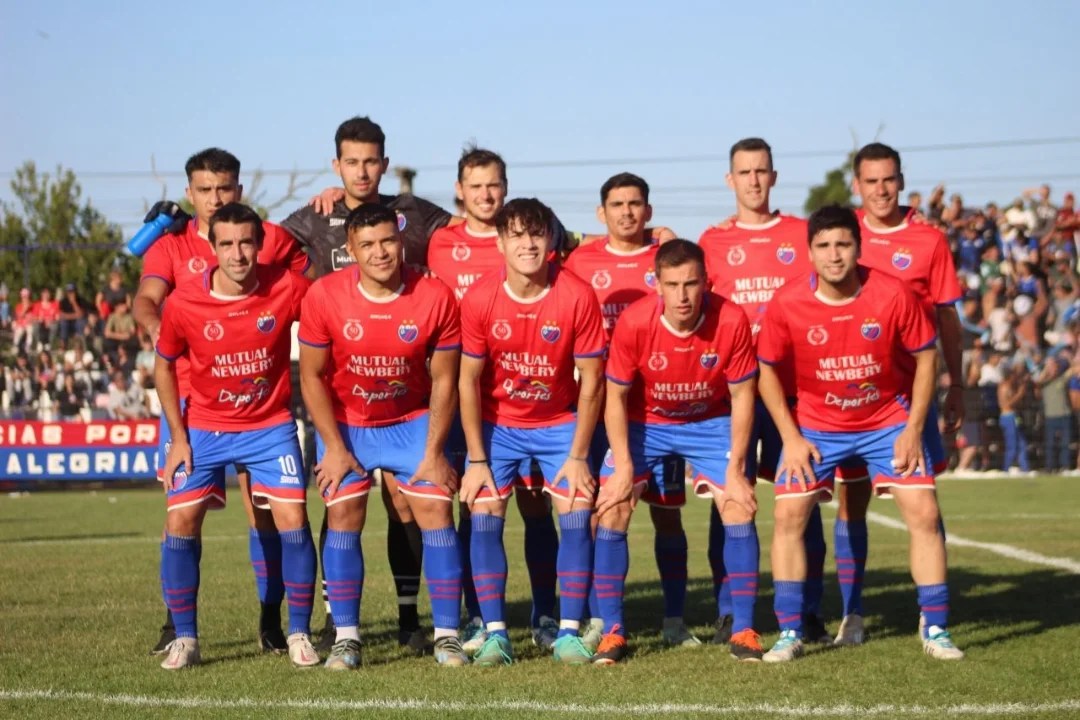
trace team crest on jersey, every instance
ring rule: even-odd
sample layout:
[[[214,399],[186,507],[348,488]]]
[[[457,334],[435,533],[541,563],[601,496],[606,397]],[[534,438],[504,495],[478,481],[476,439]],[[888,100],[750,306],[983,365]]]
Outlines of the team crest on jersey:
[[[346,340],[355,342],[360,340],[363,336],[363,328],[359,320],[351,319],[347,319],[343,327],[343,335]]]
[[[405,230],[407,224],[407,220],[405,215],[399,211],[394,210],[397,216],[397,222],[399,233]]]
[[[467,261],[471,255],[471,249],[468,245],[461,243],[455,243],[452,248],[451,252],[451,256],[455,261],[462,262]]]
[[[399,325],[398,332],[398,337],[406,343],[412,343],[417,339],[419,332],[417,324],[411,320],[405,320]]]
[[[222,339],[224,335],[224,329],[220,321],[214,320],[209,320],[204,324],[203,335],[209,341],[217,341]]]
[[[909,268],[912,262],[912,255],[909,248],[899,248],[893,255],[891,259],[892,265],[897,269],[903,271]]]
[[[791,244],[785,243],[777,247],[776,255],[778,260],[785,265],[790,265],[796,259],[796,253],[794,248]]]
[[[276,325],[276,320],[273,314],[268,311],[266,311],[259,315],[256,322],[258,330],[264,334],[272,332]]]
[[[194,257],[189,260],[187,265],[189,271],[194,274],[202,273],[208,268],[208,264],[205,258],[199,257]]]
[[[726,257],[727,263],[732,266],[742,265],[746,260],[746,254],[741,245],[737,245],[729,250]]]
[[[820,346],[828,342],[829,337],[827,332],[823,326],[819,325],[815,325],[810,327],[807,334],[807,340],[811,345]]]
[[[504,319],[499,319],[493,323],[491,331],[494,338],[505,341],[511,337],[512,333],[512,328],[509,322]]]
[[[543,340],[550,343],[555,343],[561,335],[560,327],[553,321],[550,320],[545,322],[541,328],[540,333]]]
[[[656,372],[660,372],[664,370],[668,367],[668,360],[665,353],[658,351],[651,354],[647,362],[649,369]]]
[[[655,272],[653,268],[650,268],[645,274],[644,281],[647,287],[651,288],[655,288],[657,283],[657,277]]]
[[[881,334],[881,325],[875,318],[867,318],[861,326],[861,334],[864,339],[871,341],[877,340]]]
[[[597,289],[605,289],[610,287],[612,281],[610,273],[606,270],[598,270],[593,275],[591,279],[591,285]]]
[[[718,359],[718,355],[713,348],[709,348],[701,354],[699,361],[702,367],[706,369],[712,369],[717,365]]]

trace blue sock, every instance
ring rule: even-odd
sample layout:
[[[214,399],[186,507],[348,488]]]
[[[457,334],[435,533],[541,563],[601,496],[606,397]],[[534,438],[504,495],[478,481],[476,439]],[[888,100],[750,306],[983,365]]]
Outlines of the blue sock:
[[[921,612],[925,620],[924,627],[924,640],[927,631],[932,625],[944,629],[948,626],[949,598],[948,586],[944,583],[933,585],[917,585],[917,597]]]
[[[457,535],[452,525],[436,530],[422,530],[424,550],[424,560],[423,567],[428,586],[434,628],[457,630],[460,613],[462,567]]]
[[[656,533],[654,541],[654,548],[664,600],[664,617],[669,618],[683,617],[685,609],[685,601],[687,589],[687,562],[688,547],[685,533],[674,535],[663,535]]]
[[[360,532],[343,531],[328,529],[323,552],[323,570],[334,623],[335,627],[358,627],[360,615],[365,569]]]
[[[197,638],[197,597],[200,583],[199,552],[201,543],[198,538],[168,535],[162,545],[162,579],[165,604],[171,613],[177,637]]]
[[[471,518],[472,528],[471,556],[475,589],[483,620],[488,627],[489,634],[498,634],[509,639],[505,627],[505,591],[507,575],[507,560],[503,541],[504,519],[493,515],[483,514],[473,514]],[[492,623],[501,624],[503,627],[489,627]]]
[[[798,636],[802,638],[802,610],[804,599],[805,583],[800,581],[787,581],[775,580],[774,585],[774,611],[781,631],[790,630],[795,630]]]
[[[588,613],[590,618],[595,619],[603,619],[597,594],[597,585],[594,577],[590,577],[590,586],[588,600]],[[595,548],[594,550],[594,572],[595,570]]]
[[[249,555],[254,572],[258,597],[262,604],[279,606],[284,596],[284,587],[282,579],[282,552],[280,536],[276,530],[268,531],[261,531],[255,528],[249,528]]]
[[[594,581],[600,613],[603,620],[605,633],[615,632],[620,635],[625,635],[623,615],[623,601],[625,581],[628,572],[629,558],[626,533],[599,526],[597,530],[594,553],[595,560],[594,571]]]
[[[539,627],[539,616],[555,617],[557,570],[557,561],[559,550],[559,539],[552,516],[549,512],[547,515],[523,518],[525,528],[524,547],[525,561],[529,575],[533,601],[531,619],[532,627]]]
[[[317,562],[315,549],[310,528],[306,524],[303,528],[279,532],[282,544],[282,574],[288,600],[289,634],[298,633],[310,634],[310,619],[312,612]]]
[[[803,594],[803,603],[802,612],[806,615],[820,615],[821,602],[824,589],[823,578],[826,547],[820,505],[814,503],[804,535],[804,541],[806,552],[806,579]]]
[[[752,628],[759,570],[759,543],[755,524],[751,522],[746,524],[725,526],[724,562],[728,572],[731,589],[733,623],[732,632],[736,633]]]
[[[465,611],[469,620],[481,617],[481,612],[473,580],[471,556],[471,547],[472,527],[471,516],[463,505],[460,510],[460,515],[457,528],[458,544],[462,574],[462,586]]]
[[[590,523],[592,514],[591,509],[573,511],[559,515],[561,538],[558,546],[557,563],[559,590],[560,620],[581,622],[587,603],[593,560],[593,542]],[[557,636],[577,635],[577,628],[561,627]]]
[[[716,506],[712,504],[709,524],[708,557],[712,572],[714,595],[720,617],[733,614],[730,583],[724,561],[725,532],[723,524]]]
[[[866,521],[836,519],[834,530],[834,541],[838,580],[842,597],[843,615],[854,614],[863,615],[861,597],[868,545],[867,528]]]

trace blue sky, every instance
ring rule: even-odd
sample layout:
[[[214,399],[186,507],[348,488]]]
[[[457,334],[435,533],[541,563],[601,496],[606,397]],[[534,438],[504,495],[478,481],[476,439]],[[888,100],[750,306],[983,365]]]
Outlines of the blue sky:
[[[391,162],[420,168],[415,191],[450,208],[455,161],[470,139],[501,153],[510,164],[510,195],[535,195],[548,202],[572,229],[597,231],[594,211],[601,182],[618,171],[638,172],[653,185],[654,219],[691,238],[734,206],[723,181],[727,149],[738,138],[757,134],[772,143],[780,176],[773,206],[799,213],[809,185],[819,181],[854,141],[869,142],[883,124],[881,139],[899,148],[1079,136],[1076,34],[1080,4],[1068,2],[947,2],[869,3],[815,2],[728,3],[665,1],[502,3],[410,2],[190,2],[165,10],[127,0],[99,3],[46,1],[0,4],[0,197],[8,197],[11,172],[28,159],[51,171],[58,163],[78,173],[86,195],[129,235],[138,225],[144,203],[161,197],[162,185],[149,174],[153,156],[173,198],[182,195],[184,160],[210,144],[228,148],[251,170],[329,169],[336,125],[354,114],[368,114],[386,130]],[[1080,142],[1040,146],[909,153],[903,157],[909,189],[928,190],[940,180],[971,203],[1011,200],[1022,189],[1050,177],[1055,197],[1080,186]],[[261,185],[269,201],[281,196],[286,178],[273,173]],[[517,162],[618,160],[549,168],[515,167]],[[314,185],[334,185],[338,178],[326,173]],[[382,189],[395,191],[397,180],[388,176]]]

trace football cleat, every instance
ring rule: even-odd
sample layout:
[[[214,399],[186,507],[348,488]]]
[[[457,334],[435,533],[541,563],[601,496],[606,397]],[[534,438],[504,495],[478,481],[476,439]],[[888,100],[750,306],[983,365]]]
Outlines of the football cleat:
[[[466,653],[457,637],[453,636],[446,636],[435,640],[433,651],[436,662],[440,665],[450,667],[460,667],[469,664],[469,657]]]
[[[334,671],[358,669],[362,663],[362,646],[359,641],[352,639],[344,639],[334,643],[324,665],[325,669]]]
[[[167,648],[167,657],[161,662],[161,667],[167,670],[176,670],[197,665],[201,662],[201,657],[197,638],[181,637],[172,641]]]
[[[923,643],[924,652],[931,657],[940,660],[958,660],[963,659],[964,653],[954,645],[948,631],[937,626],[930,626],[927,630],[927,636]]]
[[[628,651],[626,639],[618,633],[619,625],[614,625],[611,632],[604,635],[592,659],[594,665],[613,665],[622,661],[627,657]]]
[[[488,636],[482,619],[478,617],[474,617],[463,628],[461,634],[462,647],[465,653],[471,657],[475,654],[487,639]]]
[[[844,616],[833,644],[837,646],[855,646],[863,644],[865,640],[864,621],[861,615],[854,614]]]
[[[724,615],[717,618],[714,624],[715,630],[712,640],[712,644],[723,645],[730,643],[733,627],[733,615]]]
[[[307,633],[293,633],[288,636],[287,641],[288,653],[291,660],[296,667],[309,667],[317,665],[321,662],[319,656],[311,642],[310,637]]]
[[[663,623],[662,636],[663,642],[667,645],[675,647],[696,647],[702,645],[701,641],[690,632],[686,626],[683,618],[664,618]]]
[[[580,637],[576,635],[566,635],[556,639],[552,646],[553,652],[553,659],[557,662],[569,665],[583,665],[591,662],[593,654],[583,643]]]
[[[804,647],[803,643],[794,630],[784,630],[777,641],[771,649],[763,655],[762,660],[768,663],[778,663],[791,661],[802,655],[804,651]]]
[[[548,616],[540,616],[538,626],[533,628],[532,633],[532,638],[535,645],[544,650],[551,650],[557,638],[559,630],[559,625],[557,621]]]
[[[508,638],[499,634],[489,634],[487,639],[473,657],[473,663],[478,666],[489,667],[513,664],[513,653],[511,644]]]
[[[763,650],[760,643],[760,636],[753,629],[749,628],[732,634],[729,645],[730,653],[732,657],[739,661],[756,662],[761,661],[763,654]]]

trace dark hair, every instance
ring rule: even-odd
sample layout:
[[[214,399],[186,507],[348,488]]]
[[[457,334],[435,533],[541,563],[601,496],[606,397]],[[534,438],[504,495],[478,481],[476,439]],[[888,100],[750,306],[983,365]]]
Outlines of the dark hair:
[[[847,207],[834,204],[822,207],[812,213],[808,220],[808,245],[821,232],[832,229],[841,228],[848,229],[853,236],[857,246],[861,246],[861,233],[858,219],[854,211]]]
[[[383,205],[376,203],[364,203],[352,210],[347,217],[345,224],[347,234],[351,234],[355,230],[380,225],[386,223],[392,224],[396,233],[398,226],[398,220],[396,212]]]
[[[185,164],[185,170],[189,183],[195,171],[208,171],[214,173],[229,173],[238,179],[240,174],[241,166],[239,159],[232,154],[220,148],[213,147],[201,151],[191,156]]]
[[[878,142],[874,142],[864,146],[858,151],[854,157],[852,165],[855,176],[859,177],[859,170],[862,162],[870,160],[893,160],[895,164],[897,174],[901,174],[901,160],[898,151],[887,145]]]
[[[336,157],[341,158],[342,144],[345,141],[374,144],[378,146],[380,158],[385,156],[385,134],[379,125],[365,116],[357,116],[344,121],[338,128],[335,135]]]
[[[508,202],[499,210],[494,219],[497,233],[504,238],[510,226],[515,220],[519,223],[524,231],[532,235],[551,235],[554,222],[554,215],[550,208],[535,198],[518,198]]]
[[[257,245],[261,247],[265,235],[265,231],[262,219],[254,209],[247,205],[237,202],[233,202],[225,205],[214,212],[209,221],[209,231],[208,236],[212,245],[216,243],[215,227],[218,223],[241,224],[251,224],[253,228],[253,235]]]
[[[662,268],[668,267],[672,268],[681,266],[689,262],[697,262],[704,272],[705,264],[705,254],[699,245],[688,240],[682,239],[672,239],[660,245],[655,256],[654,265],[658,274]]]
[[[733,161],[734,157],[737,152],[744,151],[748,152],[753,151],[763,151],[767,153],[769,166],[771,170],[773,166],[773,160],[771,147],[764,139],[756,137],[751,137],[742,139],[733,144],[729,153],[729,166]]]
[[[457,181],[462,181],[465,169],[476,167],[484,167],[494,164],[498,167],[503,183],[507,184],[506,164],[499,154],[489,150],[480,148],[471,144],[465,147],[458,163]]]
[[[615,189],[627,187],[633,187],[640,190],[646,205],[649,201],[649,187],[646,181],[642,178],[634,174],[628,172],[624,172],[615,175],[608,179],[602,186],[600,191],[601,203],[603,205],[611,191]]]

